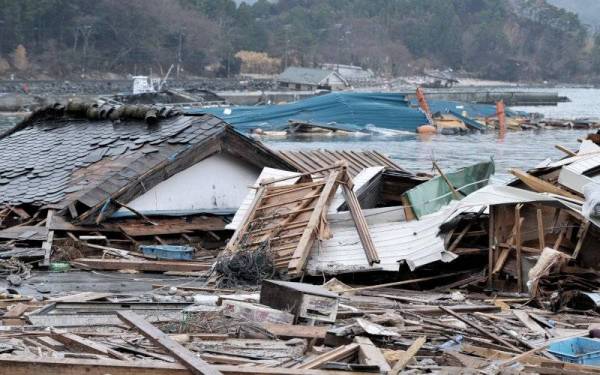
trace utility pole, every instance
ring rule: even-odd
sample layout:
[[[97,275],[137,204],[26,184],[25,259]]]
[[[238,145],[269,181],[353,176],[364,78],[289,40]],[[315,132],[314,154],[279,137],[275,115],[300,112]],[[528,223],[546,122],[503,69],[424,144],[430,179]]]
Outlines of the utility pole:
[[[178,45],[177,54],[177,58],[176,77],[178,81],[179,79],[182,61],[182,50],[183,38],[183,34],[180,30],[179,34]]]
[[[92,30],[92,26],[90,25],[86,25],[80,29],[83,37],[83,51],[82,72],[82,78],[85,78],[86,73],[87,55],[87,51],[89,44],[89,39],[91,35]]]

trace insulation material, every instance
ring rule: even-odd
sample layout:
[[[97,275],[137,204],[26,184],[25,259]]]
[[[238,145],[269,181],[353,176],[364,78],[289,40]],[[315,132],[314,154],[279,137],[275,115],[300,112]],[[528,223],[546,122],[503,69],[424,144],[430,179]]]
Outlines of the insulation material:
[[[538,293],[538,282],[541,277],[549,275],[552,271],[553,268],[558,268],[569,261],[570,257],[562,252],[549,248],[544,248],[544,249],[534,267],[530,269],[528,276],[529,279],[527,285],[530,293],[534,298]]]

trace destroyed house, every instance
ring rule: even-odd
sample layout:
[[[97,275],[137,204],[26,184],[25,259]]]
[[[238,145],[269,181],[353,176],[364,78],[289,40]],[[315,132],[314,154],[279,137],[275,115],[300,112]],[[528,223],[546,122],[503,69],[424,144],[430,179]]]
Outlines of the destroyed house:
[[[295,90],[306,90],[327,89],[334,90],[343,89],[348,86],[348,82],[338,73],[334,71],[314,68],[294,67],[288,67],[284,72],[280,74],[277,80],[280,86]]]
[[[221,120],[210,115],[184,116],[175,110],[145,106],[129,106],[115,107],[70,103],[66,106],[56,105],[36,112],[29,118],[0,137],[0,228],[37,222],[48,214],[47,226],[36,226],[35,233],[45,230],[75,230],[104,223],[112,217],[128,217],[147,222],[147,216],[169,217],[164,228],[159,225],[129,231],[129,236],[135,236],[138,232],[153,235],[175,231],[187,233],[185,229],[203,228],[203,222],[187,221],[184,226],[172,218],[200,214],[225,215],[234,213],[247,193],[247,186],[254,182],[264,167],[294,170],[292,166],[258,142],[239,134]],[[32,224],[0,230],[0,238],[27,239],[23,231],[31,229]],[[209,220],[212,230],[223,229],[225,222]]]

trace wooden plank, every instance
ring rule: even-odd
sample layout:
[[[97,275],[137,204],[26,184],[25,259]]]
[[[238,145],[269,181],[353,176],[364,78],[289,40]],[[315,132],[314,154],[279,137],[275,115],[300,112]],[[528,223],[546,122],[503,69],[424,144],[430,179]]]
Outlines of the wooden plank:
[[[349,208],[363,248],[365,252],[369,265],[371,266],[375,263],[380,263],[380,259],[369,231],[368,225],[364,216],[357,197],[352,188],[346,183],[342,185],[343,193]]]
[[[391,370],[391,368],[388,363],[380,349],[374,345],[372,341],[366,337],[358,336],[353,340],[359,344],[358,357],[359,355],[359,362],[363,364],[377,366],[380,372],[386,373]]]
[[[45,253],[43,262],[41,264],[44,266],[49,266],[50,262],[50,259],[52,251],[52,246],[54,235],[54,231],[50,230],[55,212],[51,209],[48,209],[45,227],[48,229],[48,233],[47,238],[42,244],[42,249],[44,249]]]
[[[326,335],[329,328],[324,326],[315,326],[293,325],[286,324],[266,323],[262,323],[263,327],[270,333],[278,337],[287,338],[324,339]]]
[[[150,226],[143,223],[136,222],[119,224],[119,227],[123,232],[130,236],[135,237],[161,235],[186,233],[190,233],[194,231],[206,231],[223,230],[225,226],[223,219],[219,217],[194,217],[189,220],[177,219],[156,219],[155,221],[157,225]]]
[[[489,215],[488,232],[489,230],[488,245],[488,288],[492,289],[493,285],[493,281],[494,259],[494,253],[496,249],[495,246],[495,228],[494,219],[495,213],[494,206],[489,205]]]
[[[342,171],[339,168],[335,170],[328,176],[327,181],[314,207],[307,226],[305,228],[290,262],[288,266],[290,276],[299,275],[302,273],[310,251],[311,246],[315,238],[315,233],[318,227],[321,222],[323,213],[331,197],[335,192]]]
[[[30,306],[23,303],[19,303],[13,306],[1,317],[6,318],[19,318],[26,312],[29,307]]]
[[[132,311],[118,311],[118,316],[126,322],[137,328],[143,336],[162,348],[181,362],[195,375],[205,374],[206,375],[216,375],[223,374],[203,360],[196,356],[180,344],[173,340],[167,335],[138,315]]]
[[[65,296],[49,298],[48,302],[83,302],[96,300],[112,296],[114,293],[92,292],[82,292],[76,294]]]
[[[545,233],[543,221],[543,213],[541,208],[537,208],[536,211],[537,222],[538,234],[539,247],[542,252],[545,247]]]
[[[582,224],[578,233],[578,240],[575,248],[572,254],[572,258],[575,259],[577,258],[582,246],[590,226],[590,221],[586,219],[585,223]]]
[[[129,260],[125,260],[86,258],[79,258],[71,262],[74,265],[82,265],[87,268],[101,270],[111,270],[132,269],[140,271],[153,271],[157,272],[176,271],[205,271],[210,269],[211,264],[209,263],[186,261],[161,261]]]
[[[193,375],[191,371],[177,363],[169,363],[161,361],[124,361],[109,359],[98,360],[65,358],[61,359],[46,357],[37,357],[33,361],[31,356],[19,356],[15,355],[0,358],[0,366],[5,373],[13,375],[30,375],[34,374],[53,375],[108,375]],[[224,374],[235,375],[257,374],[268,375],[350,375],[348,371],[333,371],[298,369],[280,367],[272,368],[256,366],[252,367],[246,367],[235,365],[215,365],[211,367]]]
[[[523,289],[523,281],[522,268],[523,270],[522,261],[522,247],[521,230],[523,221],[521,220],[521,216],[520,212],[523,205],[518,203],[515,208],[515,223],[517,223],[515,230],[515,239],[516,257],[517,279],[517,290],[520,294]]]
[[[341,346],[322,354],[305,363],[294,366],[294,368],[301,369],[315,369],[319,367],[328,362],[332,362],[340,360],[355,354],[358,350],[360,344],[352,343],[347,345]]]
[[[9,227],[0,231],[0,238],[3,239],[23,240],[34,241],[43,241],[47,239],[48,235],[48,228],[44,227],[36,226],[29,226],[17,226]]]
[[[519,348],[508,342],[495,334],[490,332],[479,325],[471,321],[466,319],[460,315],[448,308],[444,306],[438,306],[441,310],[468,325],[484,335],[489,338],[507,347],[520,353],[523,352]]]
[[[529,329],[536,334],[545,335],[546,331],[536,322],[530,317],[526,311],[520,310],[511,310],[516,317]]]
[[[559,195],[573,199],[580,202],[583,202],[583,198],[577,195],[571,193],[561,188],[521,170],[517,169],[509,169],[509,172],[518,178],[526,185],[533,190],[540,193],[544,192]]]
[[[102,344],[77,335],[72,333],[64,333],[62,334],[56,334],[52,335],[52,338],[65,345],[73,351],[82,351],[88,353],[105,355],[120,360],[128,360],[128,357]]]
[[[468,271],[459,271],[461,272],[456,272],[448,274],[438,275],[415,279],[401,281],[382,284],[368,286],[351,288],[344,291],[345,292],[352,292],[372,289],[376,289],[394,286],[398,286],[427,281],[435,280],[443,278],[455,276],[467,273]]]
[[[410,361],[417,353],[420,349],[426,342],[426,337],[423,336],[416,339],[414,343],[410,346],[397,362],[389,373],[391,375],[397,375],[401,373],[403,369],[407,366]]]

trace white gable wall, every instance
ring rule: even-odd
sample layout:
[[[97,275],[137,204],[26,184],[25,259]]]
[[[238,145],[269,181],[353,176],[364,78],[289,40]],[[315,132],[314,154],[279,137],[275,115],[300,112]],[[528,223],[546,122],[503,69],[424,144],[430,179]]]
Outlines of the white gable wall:
[[[235,210],[240,206],[248,191],[248,186],[253,184],[260,173],[260,169],[249,164],[244,161],[223,153],[219,153],[201,161],[163,181],[132,201],[127,205],[139,211],[158,211],[185,210],[194,211],[204,209],[231,209]]]

